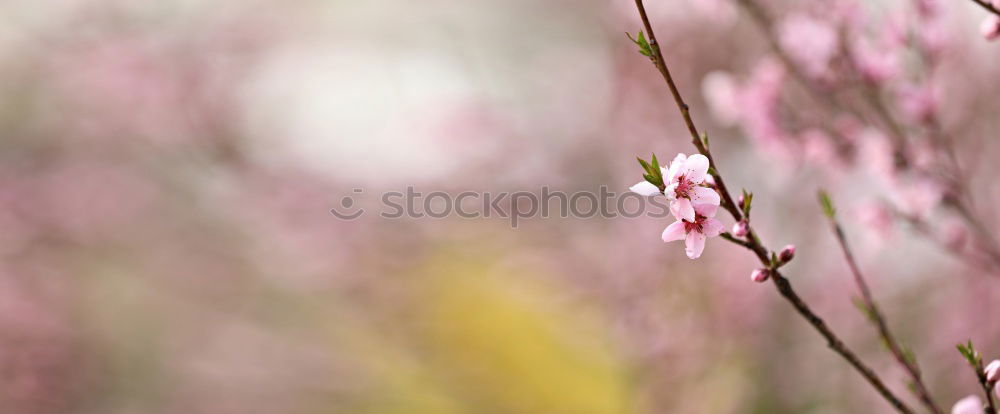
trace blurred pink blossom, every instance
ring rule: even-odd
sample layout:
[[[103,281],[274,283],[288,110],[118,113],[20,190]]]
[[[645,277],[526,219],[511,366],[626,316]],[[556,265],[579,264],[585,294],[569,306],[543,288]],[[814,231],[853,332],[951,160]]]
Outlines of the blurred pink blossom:
[[[835,55],[838,44],[837,35],[833,27],[828,23],[803,14],[795,14],[786,18],[779,24],[778,31],[779,42],[786,51],[803,66],[810,75],[817,77],[824,75],[831,60]]]
[[[984,369],[984,373],[986,377],[988,382],[995,382],[1000,381],[1000,360],[992,360]]]
[[[903,111],[910,119],[921,122],[926,122],[934,117],[938,107],[939,101],[938,92],[932,87],[928,85],[902,85],[897,92],[897,97],[899,104]]]
[[[731,75],[725,72],[719,71],[713,71],[705,76],[702,82],[702,91],[711,111],[718,121],[725,125],[731,126],[739,120],[742,109],[738,97],[738,90],[735,82]]]
[[[991,14],[983,20],[980,26],[980,31],[983,37],[987,40],[994,40],[1000,37],[1000,16],[993,15]]]
[[[955,403],[951,411],[951,414],[983,414],[982,401],[976,396],[972,395],[964,398]]]

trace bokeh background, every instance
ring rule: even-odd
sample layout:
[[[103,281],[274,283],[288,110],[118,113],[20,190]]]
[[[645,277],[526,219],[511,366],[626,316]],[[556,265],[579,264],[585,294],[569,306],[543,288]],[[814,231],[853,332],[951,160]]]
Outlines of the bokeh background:
[[[712,239],[700,260],[688,260],[679,243],[664,245],[658,236],[670,220],[647,218],[533,218],[513,229],[503,218],[385,219],[373,214],[341,221],[328,212],[347,197],[375,212],[383,191],[538,191],[543,186],[567,192],[626,189],[642,178],[634,157],[656,152],[662,161],[693,148],[658,74],[624,34],[642,28],[629,0],[236,1],[10,0],[0,10],[0,413],[546,413],[887,413],[889,408],[768,285],[749,282],[754,257],[721,239]],[[973,377],[953,346],[971,337],[988,358],[1000,356],[999,275],[956,254],[967,235],[959,228],[945,235],[945,248],[906,225],[863,208],[884,193],[869,162],[833,163],[812,150],[780,151],[761,143],[705,100],[730,80],[753,79],[770,54],[766,33],[749,22],[745,10],[725,0],[648,0],[650,14],[672,69],[732,188],[755,191],[754,225],[771,248],[796,243],[799,254],[786,270],[800,293],[909,402],[904,375],[851,302],[855,289],[815,201],[816,188],[827,187],[840,207],[847,233],[893,328],[915,353],[933,394],[944,406],[976,390]],[[995,229],[1000,44],[983,41],[977,26],[986,13],[969,1],[940,1],[937,25],[920,29],[944,45],[935,74],[942,124],[953,132],[955,150],[984,229]],[[873,33],[885,16],[913,16],[914,1],[853,3]],[[822,17],[836,2],[764,2],[776,20],[801,12]],[[948,226],[952,217],[935,209],[927,221]]]

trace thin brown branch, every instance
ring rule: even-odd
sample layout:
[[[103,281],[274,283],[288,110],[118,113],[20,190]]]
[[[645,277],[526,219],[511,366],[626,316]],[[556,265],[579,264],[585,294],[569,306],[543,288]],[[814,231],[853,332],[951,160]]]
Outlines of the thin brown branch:
[[[763,265],[771,269],[772,279],[777,290],[796,310],[812,326],[826,339],[829,347],[848,362],[853,367],[900,413],[910,414],[914,411],[894,395],[872,369],[865,365],[847,345],[831,330],[827,326],[796,293],[788,280],[776,269],[777,265],[772,263],[768,255],[768,251],[750,227],[745,247],[753,252]],[[708,158],[712,167],[716,186],[720,193],[722,206],[737,220],[743,219],[742,212],[734,202],[728,191],[708,148],[704,143],[690,115],[689,107],[684,101],[670,73],[662,54],[646,12],[642,0],[634,0],[652,49],[651,59],[663,77],[691,135],[693,143],[700,153]]]
[[[943,412],[933,399],[928,389],[923,381],[916,361],[910,357],[891,332],[889,328],[884,315],[878,306],[849,246],[842,228],[835,217],[830,217],[829,221],[843,254],[861,294],[863,303],[870,318],[875,325],[884,343],[897,361],[904,369],[911,378],[914,390],[921,402],[932,412],[936,414],[942,414]]]
[[[998,16],[1000,16],[1000,11],[991,4],[983,0],[971,0],[974,2],[979,5],[985,9]]]

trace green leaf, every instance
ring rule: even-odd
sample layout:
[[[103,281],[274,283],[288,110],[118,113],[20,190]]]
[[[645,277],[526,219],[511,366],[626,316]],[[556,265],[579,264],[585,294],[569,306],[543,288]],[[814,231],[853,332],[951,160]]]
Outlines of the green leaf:
[[[649,164],[644,160],[638,157],[637,158],[637,159],[641,166],[643,167],[644,171],[648,173],[650,171]]]
[[[821,189],[818,193],[818,198],[819,202],[822,207],[824,214],[830,219],[835,219],[836,211],[831,200],[829,196],[825,191]]]
[[[876,316],[873,310],[868,306],[866,302],[859,297],[855,296],[856,297],[852,297],[852,302],[855,306],[862,314],[865,318],[871,322],[876,322]]]
[[[966,344],[957,344],[957,349],[973,367],[978,367],[981,362],[981,357],[977,351],[974,348],[971,338]]]
[[[630,40],[638,46],[639,46],[639,53],[645,56],[652,58],[653,51],[650,45],[645,37],[644,33],[640,30],[634,39],[631,34],[627,33],[626,34]]]

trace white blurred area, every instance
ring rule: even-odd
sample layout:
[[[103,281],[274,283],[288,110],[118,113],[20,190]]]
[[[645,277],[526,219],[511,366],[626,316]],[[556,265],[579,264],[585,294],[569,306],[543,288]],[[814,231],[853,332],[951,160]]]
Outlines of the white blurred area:
[[[603,27],[598,24],[601,8],[565,13],[549,8],[539,9],[531,2],[372,2],[314,3],[299,24],[259,60],[246,81],[244,120],[260,156],[281,161],[298,160],[316,171],[359,185],[408,185],[462,175],[462,168],[474,168],[499,151],[517,158],[495,173],[507,176],[530,174],[580,136],[599,129],[611,105],[612,64]],[[543,140],[537,135],[540,125],[546,130]]]

